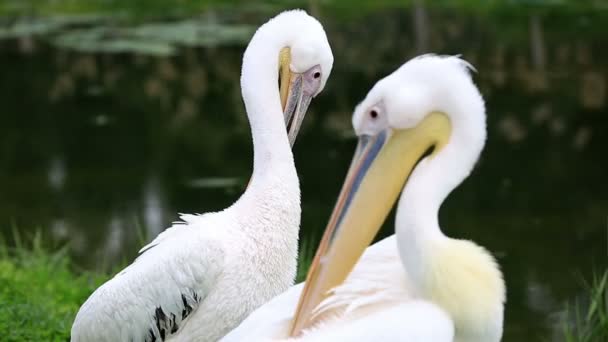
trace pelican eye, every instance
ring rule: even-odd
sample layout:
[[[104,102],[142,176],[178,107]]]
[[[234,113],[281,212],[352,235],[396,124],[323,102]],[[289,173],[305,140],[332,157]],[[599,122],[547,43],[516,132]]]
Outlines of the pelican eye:
[[[319,72],[315,72],[313,75],[314,78],[317,79],[321,76],[321,73]]]
[[[370,111],[370,114],[371,118],[375,119],[376,118],[378,117],[378,113],[377,110],[374,109]]]

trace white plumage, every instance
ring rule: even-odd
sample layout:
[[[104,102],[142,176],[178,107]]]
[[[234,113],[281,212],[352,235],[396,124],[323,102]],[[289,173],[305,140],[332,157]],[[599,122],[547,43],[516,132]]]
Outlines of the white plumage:
[[[281,50],[289,47],[289,73],[306,73],[309,69],[315,72],[314,79],[303,77],[302,97],[313,97],[321,91],[331,70],[333,59],[322,25],[303,11],[291,11],[280,14],[258,29],[244,54],[241,84],[254,142],[254,171],[248,188],[238,201],[224,211],[199,215],[181,215],[182,222],[177,222],[140,251],[140,256],[130,265],[95,291],[81,307],[72,327],[72,341],[215,341],[237,325],[252,311],[293,284],[296,270],[297,243],[300,220],[300,189],[282,109],[281,98],[277,87]],[[303,116],[307,106],[294,106],[296,114]]]
[[[395,228],[396,234],[368,248],[342,284],[333,284],[329,293],[312,312],[306,328],[296,337],[288,338],[303,287],[303,283],[291,288],[252,313],[241,325],[221,340],[227,342],[247,340],[332,341],[420,341],[495,342],[501,340],[505,289],[501,273],[494,259],[486,250],[470,241],[449,238],[442,233],[438,221],[438,211],[442,202],[469,174],[479,156],[485,141],[485,110],[483,100],[468,73],[469,64],[457,58],[426,55],[412,60],[376,84],[353,114],[353,125],[358,136],[385,137],[378,140],[367,140],[356,153],[332,218],[340,217],[327,247],[309,277],[313,283],[328,280],[318,269],[326,269],[332,264],[342,263],[343,253],[355,247],[337,243],[362,230],[376,231],[384,218],[378,220],[376,226],[368,227],[359,223],[367,210],[372,211],[388,202],[377,217],[385,217],[399,192],[389,195],[376,190],[388,183],[384,190],[404,186],[397,210]],[[433,146],[435,151],[423,158],[423,152]],[[375,142],[380,141],[382,145],[378,151],[373,151]],[[396,172],[407,167],[409,172]]]
[[[397,249],[395,236],[393,235],[374,244],[367,249],[345,282],[332,290],[332,294],[316,309],[318,315],[326,316],[319,323],[305,332],[300,338],[286,339],[304,283],[297,284],[256,310],[234,330],[222,339],[221,342],[256,341],[300,341],[304,342],[357,341],[403,341],[407,342],[438,341],[453,341],[453,323],[446,313],[435,305],[413,297]]]

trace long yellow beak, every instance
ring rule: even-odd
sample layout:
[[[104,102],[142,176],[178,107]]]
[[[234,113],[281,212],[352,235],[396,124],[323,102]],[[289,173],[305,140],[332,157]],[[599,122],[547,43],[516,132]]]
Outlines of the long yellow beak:
[[[284,111],[285,122],[287,127],[289,142],[293,146],[308,108],[312,100],[312,96],[305,93],[303,83],[303,74],[292,72],[290,68],[291,57],[290,48],[287,47],[282,49],[279,55],[280,91],[281,104]]]
[[[434,112],[428,115],[414,128],[399,130],[388,129],[374,136],[361,136],[354,156],[343,186],[312,264],[292,323],[291,336],[296,336],[305,328],[315,323],[314,309],[328,296],[330,291],[344,281],[364,251],[372,241],[391,209],[414,167],[427,150],[434,147],[431,158],[447,143],[451,129],[449,118],[444,113]]]

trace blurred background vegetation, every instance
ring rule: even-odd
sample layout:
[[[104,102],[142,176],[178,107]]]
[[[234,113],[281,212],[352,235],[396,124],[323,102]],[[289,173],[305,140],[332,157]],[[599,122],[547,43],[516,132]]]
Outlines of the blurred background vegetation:
[[[498,1],[357,1],[335,0],[306,1],[88,0],[0,0],[0,233],[11,247],[13,230],[25,235],[40,230],[45,246],[67,244],[76,270],[107,271],[134,258],[144,236],[152,238],[177,218],[177,212],[203,212],[222,209],[239,197],[250,174],[252,155],[249,129],[241,100],[239,82],[241,55],[255,28],[284,8],[304,7],[324,24],[335,56],[334,70],[324,92],[314,100],[295,148],[303,195],[302,241],[310,248],[317,245],[356,143],[350,125],[350,113],[374,83],[408,59],[423,53],[460,54],[478,69],[475,79],[487,101],[489,142],[474,173],[444,204],[440,218],[447,235],[479,241],[497,256],[507,279],[508,293],[504,341],[561,340],[566,303],[585,297],[580,280],[608,267],[608,159],[605,152],[608,145],[607,75],[608,71],[607,1],[524,0]],[[391,234],[393,222],[389,219],[381,235]]]

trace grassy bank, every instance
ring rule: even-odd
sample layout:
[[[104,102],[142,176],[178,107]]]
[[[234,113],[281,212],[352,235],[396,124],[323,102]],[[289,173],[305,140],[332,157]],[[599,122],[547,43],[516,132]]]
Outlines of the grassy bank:
[[[36,235],[25,244],[16,233],[13,239],[16,247],[10,247],[0,238],[0,341],[65,341],[69,339],[71,326],[79,307],[94,290],[111,276],[110,274],[87,272],[75,269],[68,256],[67,247],[51,252],[43,247],[40,235]],[[299,258],[302,262],[298,265],[297,282],[304,281],[307,269],[314,256],[314,249],[309,243],[305,242]]]
[[[64,341],[68,340],[71,325],[78,308],[91,292],[108,277],[102,274],[94,274],[86,272],[76,272],[71,268],[69,259],[65,253],[65,249],[50,253],[44,250],[41,246],[39,238],[35,238],[29,245],[12,248],[8,248],[0,242],[0,336],[2,341]]]
[[[608,269],[603,274],[594,276],[592,282],[585,285],[587,296],[578,301],[572,303],[567,312],[567,320],[564,324],[564,338],[566,342],[585,342],[608,341]]]
[[[72,267],[65,248],[51,253],[41,247],[41,238],[34,238],[31,243],[24,245],[20,244],[15,248],[9,248],[0,240],[0,335],[3,341],[68,341],[71,324],[79,307],[92,291],[107,279],[110,275],[77,271]],[[563,340],[567,342],[585,342],[608,341],[608,269],[586,285],[586,296],[569,305],[567,317],[563,324]],[[311,246],[303,246],[300,259],[304,261],[298,269],[298,280],[305,278],[306,270],[313,256]]]

